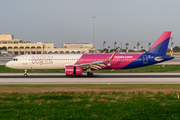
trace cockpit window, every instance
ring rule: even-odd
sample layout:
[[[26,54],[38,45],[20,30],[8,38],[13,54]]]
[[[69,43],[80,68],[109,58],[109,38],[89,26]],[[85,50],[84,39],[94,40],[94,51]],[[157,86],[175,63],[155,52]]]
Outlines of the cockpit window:
[[[17,58],[13,58],[13,61],[18,61],[18,59]]]

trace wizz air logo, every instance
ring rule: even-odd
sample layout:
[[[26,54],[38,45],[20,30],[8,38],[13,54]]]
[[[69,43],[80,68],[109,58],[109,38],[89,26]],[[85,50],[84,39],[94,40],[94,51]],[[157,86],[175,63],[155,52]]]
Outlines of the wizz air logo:
[[[115,56],[114,58],[118,59],[121,58],[133,58],[133,56]]]
[[[53,62],[53,56],[32,56],[32,64],[41,64],[39,65],[46,64],[52,64]]]

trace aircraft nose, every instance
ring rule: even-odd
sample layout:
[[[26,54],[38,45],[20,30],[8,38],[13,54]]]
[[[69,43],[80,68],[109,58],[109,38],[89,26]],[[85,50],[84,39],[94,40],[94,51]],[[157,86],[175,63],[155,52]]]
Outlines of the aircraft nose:
[[[6,65],[6,67],[10,68],[14,65],[10,62],[7,62]]]

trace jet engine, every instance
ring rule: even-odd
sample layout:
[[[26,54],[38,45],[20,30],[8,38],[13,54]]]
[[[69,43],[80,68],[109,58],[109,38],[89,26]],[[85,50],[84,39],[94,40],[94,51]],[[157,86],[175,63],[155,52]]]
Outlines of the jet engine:
[[[78,76],[82,75],[82,67],[70,65],[66,65],[68,66],[65,66],[65,71],[67,76]]]

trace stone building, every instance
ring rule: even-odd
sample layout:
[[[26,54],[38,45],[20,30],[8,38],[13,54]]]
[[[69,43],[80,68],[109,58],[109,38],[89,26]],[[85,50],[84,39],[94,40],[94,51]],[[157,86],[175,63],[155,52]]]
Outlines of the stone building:
[[[21,39],[13,39],[13,35],[7,34],[1,34],[0,37],[0,50],[4,50],[4,51],[9,53],[13,55],[31,54],[71,54],[69,53],[74,54],[89,53],[89,51],[93,49],[93,45],[91,44],[83,43],[77,44],[73,44],[67,43],[69,44],[63,44],[63,48],[54,48],[54,43],[43,43],[39,42],[35,43],[30,43],[30,41],[24,41]]]

